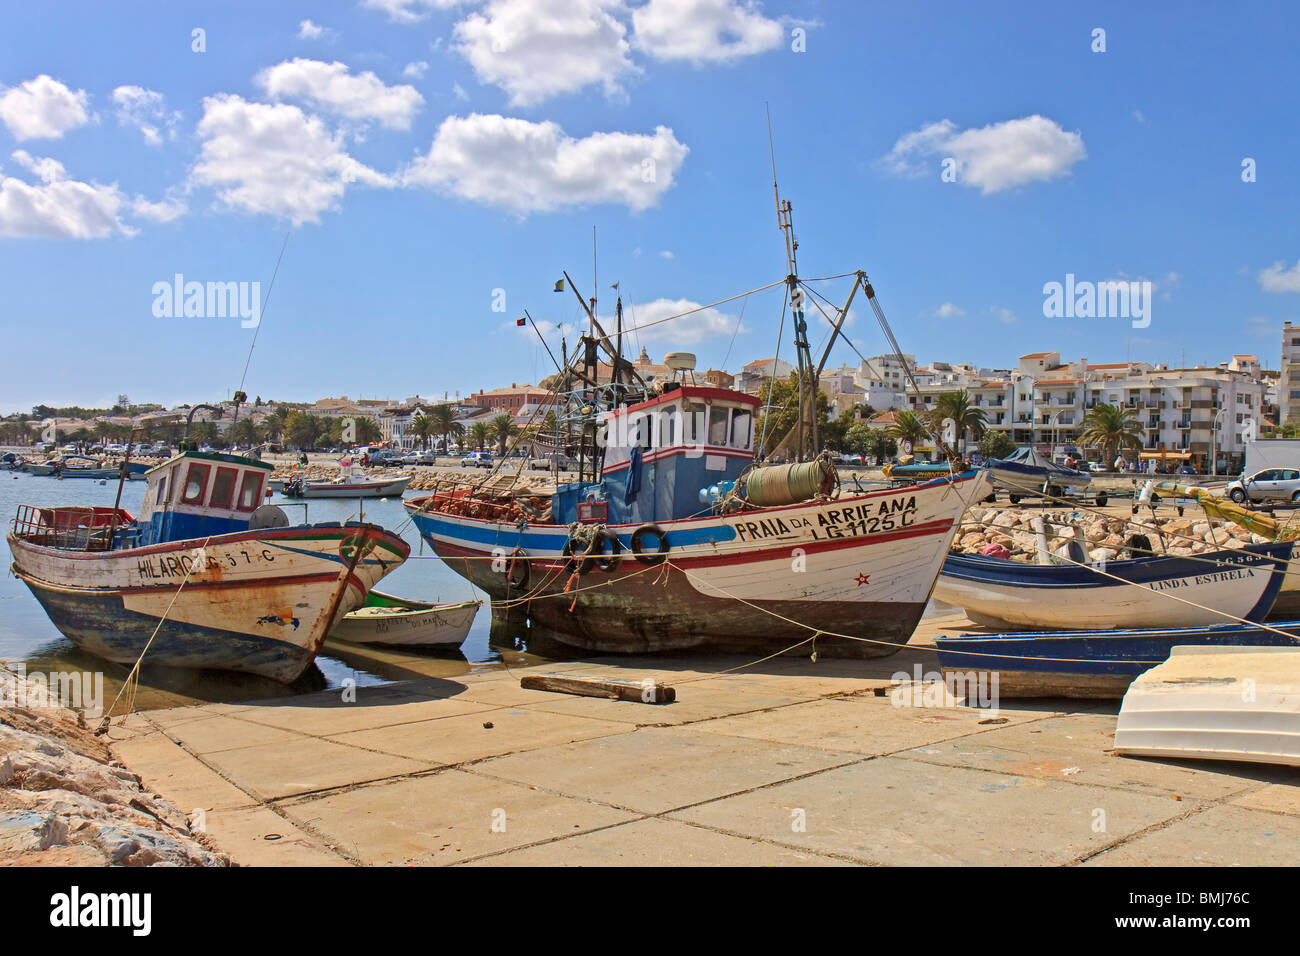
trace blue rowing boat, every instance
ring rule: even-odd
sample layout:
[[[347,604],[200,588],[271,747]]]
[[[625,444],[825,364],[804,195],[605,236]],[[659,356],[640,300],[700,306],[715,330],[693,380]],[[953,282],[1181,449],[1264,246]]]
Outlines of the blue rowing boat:
[[[946,684],[972,687],[981,679],[1001,697],[1121,698],[1132,681],[1150,668],[1167,661],[1173,648],[1195,645],[1281,647],[1300,647],[1300,621],[1289,621],[1268,628],[1255,625],[1229,624],[1206,627],[1136,629],[1093,631],[1025,632],[935,637],[939,660]]]

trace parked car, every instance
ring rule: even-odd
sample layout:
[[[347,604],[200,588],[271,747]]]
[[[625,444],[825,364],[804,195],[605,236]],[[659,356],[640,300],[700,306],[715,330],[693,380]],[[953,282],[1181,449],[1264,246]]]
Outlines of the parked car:
[[[559,471],[576,470],[578,466],[577,461],[564,454],[552,454],[543,456],[535,456],[530,461],[530,467],[537,470],[551,470],[553,463],[558,464]]]
[[[480,467],[489,468],[493,467],[493,460],[491,454],[486,452],[470,452],[462,458],[460,463],[462,467]]]
[[[1300,470],[1294,469],[1271,468],[1259,471],[1249,476],[1243,476],[1228,484],[1225,490],[1228,497],[1239,505],[1249,501],[1253,503],[1287,501],[1300,505]]]
[[[1184,464],[1178,470],[1178,474],[1195,476],[1199,474],[1198,470],[1193,466],[1189,464]]]
[[[1090,462],[1088,465],[1088,471],[1095,473],[1101,473],[1106,471],[1105,466],[1100,462]]]

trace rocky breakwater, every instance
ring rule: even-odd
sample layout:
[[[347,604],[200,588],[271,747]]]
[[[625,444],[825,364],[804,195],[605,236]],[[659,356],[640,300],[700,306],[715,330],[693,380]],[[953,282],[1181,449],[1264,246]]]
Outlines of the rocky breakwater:
[[[101,738],[96,737],[80,713],[50,703],[44,684],[27,680],[0,664],[0,865],[94,866],[101,865],[147,866],[156,865],[231,866],[228,856],[210,851],[177,807],[142,787],[140,777],[116,762]]]
[[[1034,561],[1037,551],[1034,521],[1041,517],[1049,551],[1058,552],[1068,547],[1070,542],[1078,541],[1091,562],[1128,557],[1126,551],[1133,536],[1146,536],[1154,553],[1185,556],[1223,549],[1236,549],[1252,543],[1267,543],[1270,539],[1252,533],[1231,523],[1206,518],[1137,516],[1127,519],[1084,512],[984,508],[976,507],[966,513],[954,541],[953,550],[976,555],[991,543],[1008,549],[1013,560]]]

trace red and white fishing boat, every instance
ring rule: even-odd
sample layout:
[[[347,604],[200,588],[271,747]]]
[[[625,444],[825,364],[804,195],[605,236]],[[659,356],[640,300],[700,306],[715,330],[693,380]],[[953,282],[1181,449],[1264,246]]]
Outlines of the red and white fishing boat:
[[[400,496],[411,480],[411,476],[405,475],[394,478],[371,479],[361,466],[349,461],[342,461],[340,465],[340,475],[332,481],[310,481],[299,475],[283,484],[282,492],[286,497],[303,498],[376,498]]]
[[[364,602],[370,589],[409,556],[409,545],[379,526],[355,522],[290,525],[282,509],[260,505],[270,465],[229,454],[186,452],[151,470],[140,517],[118,508],[21,506],[7,538],[15,574],[30,588],[61,632],[82,649],[110,661],[178,667],[243,671],[290,683],[312,663],[332,625]]]

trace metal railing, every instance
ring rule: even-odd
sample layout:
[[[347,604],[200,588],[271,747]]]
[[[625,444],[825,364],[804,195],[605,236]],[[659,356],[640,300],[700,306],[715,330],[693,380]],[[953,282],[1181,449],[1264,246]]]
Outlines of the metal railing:
[[[128,513],[120,509],[76,506],[43,508],[20,504],[10,526],[15,538],[32,544],[65,550],[86,551],[107,551],[112,549],[115,532],[122,529],[134,519]]]

